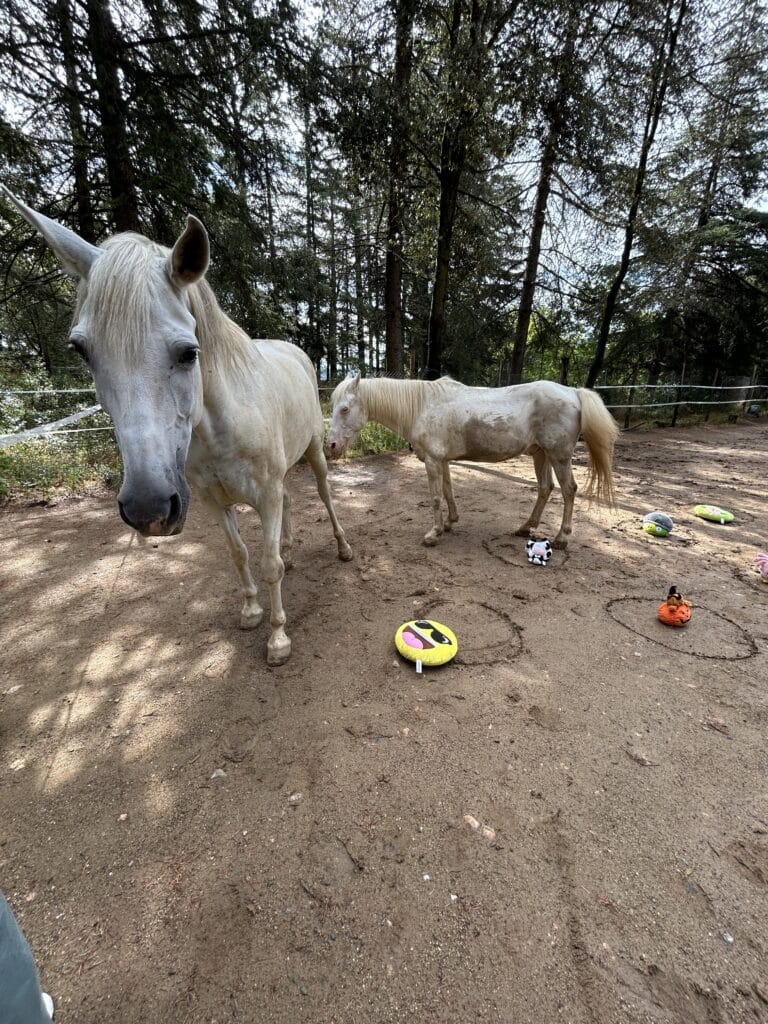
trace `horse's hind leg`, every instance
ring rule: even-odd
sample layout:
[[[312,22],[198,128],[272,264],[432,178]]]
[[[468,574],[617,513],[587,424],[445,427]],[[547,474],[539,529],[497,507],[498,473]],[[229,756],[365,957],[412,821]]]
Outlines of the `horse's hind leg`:
[[[552,464],[563,496],[564,510],[560,529],[552,543],[554,548],[565,549],[568,543],[568,538],[572,531],[572,521],[574,501],[577,490],[577,486],[572,469],[570,452],[566,458],[552,459]]]
[[[314,435],[306,454],[316,480],[318,492],[328,512],[338,547],[338,557],[344,561],[353,559],[353,553],[336,514],[328,483],[327,464],[322,447],[322,440]]]
[[[458,521],[459,517],[454,497],[449,463],[447,460],[443,465],[443,475],[442,479],[443,495],[448,508],[448,517],[444,527],[446,531],[450,531],[454,522]]]
[[[250,572],[248,550],[240,535],[234,507],[223,508],[214,502],[208,501],[208,506],[216,516],[222,526],[230,553],[241,580],[243,596],[243,604],[241,610],[240,627],[244,629],[255,628],[262,622],[263,610],[257,599],[257,586]]]
[[[288,490],[284,487],[283,494],[282,517],[281,544],[281,555],[286,569],[292,568],[293,564],[292,549],[293,551],[293,538],[291,516],[291,506],[292,502]]]
[[[434,527],[423,537],[423,543],[428,546],[434,546],[437,542],[438,537],[442,534],[444,529],[441,503],[444,474],[443,468],[446,463],[427,455],[424,459],[424,463],[427,473],[434,518]]]
[[[538,449],[532,454],[538,485],[538,493],[535,505],[529,517],[514,533],[519,536],[529,536],[531,531],[538,526],[545,506],[553,489],[552,467],[547,455],[542,449]]]

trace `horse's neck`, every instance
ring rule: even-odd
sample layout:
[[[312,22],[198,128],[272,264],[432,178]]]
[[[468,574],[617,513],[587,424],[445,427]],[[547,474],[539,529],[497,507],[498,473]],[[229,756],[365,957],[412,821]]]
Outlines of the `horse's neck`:
[[[197,323],[197,332],[201,350],[201,367],[203,372],[204,404],[211,414],[221,411],[223,415],[229,415],[231,397],[244,389],[251,389],[255,369],[263,358],[259,352],[257,343],[251,340],[220,308],[211,290],[207,287],[194,293],[192,311]]]
[[[404,381],[386,378],[372,378],[361,381],[362,394],[369,419],[378,422],[403,437],[409,438],[411,429],[425,407],[445,397],[441,381]]]

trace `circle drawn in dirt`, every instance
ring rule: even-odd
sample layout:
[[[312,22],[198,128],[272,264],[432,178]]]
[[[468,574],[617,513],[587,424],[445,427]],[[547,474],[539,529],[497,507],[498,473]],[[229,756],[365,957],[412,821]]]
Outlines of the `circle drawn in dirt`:
[[[436,616],[450,624],[458,639],[458,651],[456,662],[468,666],[489,665],[514,659],[522,653],[522,628],[514,622],[507,613],[482,602],[457,598],[439,598],[418,611],[420,615]]]
[[[622,519],[615,523],[614,528],[625,534],[635,537],[641,541],[647,541],[651,546],[660,545],[675,545],[690,546],[696,544],[697,540],[693,533],[690,529],[676,521],[670,534],[665,537],[655,537],[646,533],[642,528],[642,520],[634,518]]]
[[[526,550],[527,538],[509,534],[505,534],[484,539],[482,543],[487,552],[507,565],[513,565],[528,566]],[[569,556],[569,550],[553,549],[552,559],[546,567],[539,566],[534,568],[551,570],[559,568],[567,563]]]
[[[619,597],[607,602],[606,609],[614,620],[634,633],[676,652],[703,659],[735,661],[747,659],[758,653],[757,644],[750,634],[741,626],[720,613],[705,606],[694,603],[692,619],[687,626],[674,629],[664,625],[656,619],[656,607],[660,602],[656,597]]]

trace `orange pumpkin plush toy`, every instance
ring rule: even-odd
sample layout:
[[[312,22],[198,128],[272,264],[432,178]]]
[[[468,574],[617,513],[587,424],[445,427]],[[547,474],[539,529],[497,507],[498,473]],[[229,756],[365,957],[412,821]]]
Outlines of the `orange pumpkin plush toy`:
[[[682,596],[674,584],[670,589],[666,600],[657,608],[657,616],[662,623],[672,626],[682,627],[691,619],[691,602]]]

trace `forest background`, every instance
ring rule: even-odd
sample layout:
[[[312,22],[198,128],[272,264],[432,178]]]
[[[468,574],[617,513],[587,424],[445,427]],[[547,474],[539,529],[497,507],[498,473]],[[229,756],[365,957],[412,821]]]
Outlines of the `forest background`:
[[[468,383],[496,385],[547,377],[575,385],[685,383],[709,385],[768,379],[768,216],[765,199],[768,156],[766,8],[754,0],[388,0],[332,0],[310,7],[287,0],[7,0],[0,13],[0,155],[3,183],[30,204],[97,243],[115,231],[134,230],[171,245],[191,211],[205,223],[212,241],[211,282],[224,309],[254,336],[291,338],[311,355],[323,382],[351,371],[425,377],[447,372]],[[5,201],[0,201],[0,387],[11,391],[88,386],[87,373],[66,346],[74,289],[48,250]],[[0,403],[0,434],[40,421],[38,399],[16,395]],[[50,420],[65,408],[63,396],[45,405]]]

